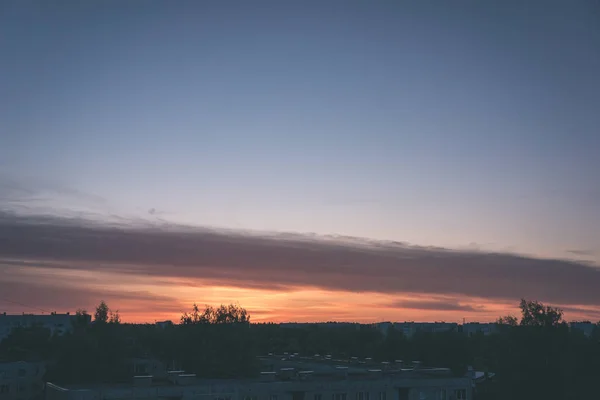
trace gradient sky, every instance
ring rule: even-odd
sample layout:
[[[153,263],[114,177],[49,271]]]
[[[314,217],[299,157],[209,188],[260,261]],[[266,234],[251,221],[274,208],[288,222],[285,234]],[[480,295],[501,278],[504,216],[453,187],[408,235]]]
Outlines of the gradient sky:
[[[4,1],[0,3],[0,210],[13,213],[116,217],[248,230],[344,235],[458,249],[525,254],[536,259],[568,259],[600,265],[600,9],[595,1],[455,1],[331,1],[262,1],[148,2]],[[376,287],[369,289],[373,300],[312,286],[272,292],[231,282],[211,281],[211,291],[186,291],[182,302],[239,301],[272,319],[293,319],[299,304],[317,306],[330,300],[331,308],[305,317],[330,319],[459,318],[469,309],[425,311],[411,306],[371,309],[386,302]],[[151,299],[170,289],[153,280],[143,290]],[[458,293],[460,304],[482,303],[474,294]],[[5,281],[17,279],[13,268],[0,263]],[[18,267],[22,277],[51,267]],[[106,274],[96,268],[79,268],[77,274]],[[493,318],[500,302],[495,299],[486,318]],[[40,297],[35,306],[59,307]],[[31,303],[14,292],[11,301]],[[515,291],[503,300],[514,305]],[[138,310],[129,312],[132,320],[141,318]],[[115,294],[114,303],[129,301]],[[356,300],[366,308],[347,306]]]

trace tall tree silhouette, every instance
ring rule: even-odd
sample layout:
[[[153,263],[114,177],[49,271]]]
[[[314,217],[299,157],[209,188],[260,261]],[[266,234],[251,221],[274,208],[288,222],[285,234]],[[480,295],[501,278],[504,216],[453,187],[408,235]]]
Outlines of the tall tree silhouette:
[[[102,300],[96,308],[94,316],[94,321],[97,323],[107,323],[109,319],[109,314],[110,310],[106,303]]]

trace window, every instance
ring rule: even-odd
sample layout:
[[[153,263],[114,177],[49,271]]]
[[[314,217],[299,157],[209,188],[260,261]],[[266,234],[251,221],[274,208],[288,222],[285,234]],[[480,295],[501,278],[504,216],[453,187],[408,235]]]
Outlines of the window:
[[[277,395],[270,395],[270,400],[277,400]]]
[[[322,395],[320,394],[314,394],[314,400],[322,400]]]
[[[456,390],[455,391],[455,396],[456,400],[467,400],[466,389],[458,389]]]
[[[257,400],[257,396],[246,396],[245,395],[244,400]]]
[[[337,393],[332,395],[332,400],[347,400],[347,394],[345,393]]]
[[[446,389],[441,389],[440,391],[440,395],[439,399],[442,400],[447,400],[447,393]]]
[[[26,374],[26,370],[24,369],[19,369],[18,372],[18,376],[20,377],[24,377]]]
[[[26,386],[23,384],[19,384],[18,389],[19,392],[23,392],[26,391]]]
[[[386,397],[387,393],[385,392],[379,392],[378,400],[386,400]]]
[[[0,394],[5,394],[10,392],[10,386],[7,384],[3,384],[1,385],[0,386]]]

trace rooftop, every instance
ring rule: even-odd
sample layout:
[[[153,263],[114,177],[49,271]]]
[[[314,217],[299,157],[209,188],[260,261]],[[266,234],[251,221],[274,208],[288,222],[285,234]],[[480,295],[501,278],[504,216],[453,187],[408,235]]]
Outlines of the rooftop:
[[[272,354],[260,357],[265,372],[274,372],[278,378],[289,379],[290,372],[296,372],[300,375],[309,375],[315,378],[328,379],[337,379],[352,376],[363,379],[378,378],[396,376],[415,378],[448,377],[452,376],[450,369],[425,367],[420,362],[416,361],[409,363],[398,360],[392,363],[374,361],[370,358],[360,359],[356,357],[351,357],[347,359],[334,358],[330,355],[301,356],[297,354],[285,354],[280,355]]]

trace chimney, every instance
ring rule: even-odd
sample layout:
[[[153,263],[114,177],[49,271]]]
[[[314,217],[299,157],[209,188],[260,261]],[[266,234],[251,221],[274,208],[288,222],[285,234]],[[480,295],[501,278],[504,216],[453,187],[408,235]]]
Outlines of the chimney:
[[[421,368],[421,361],[413,361],[413,369],[417,370]]]

